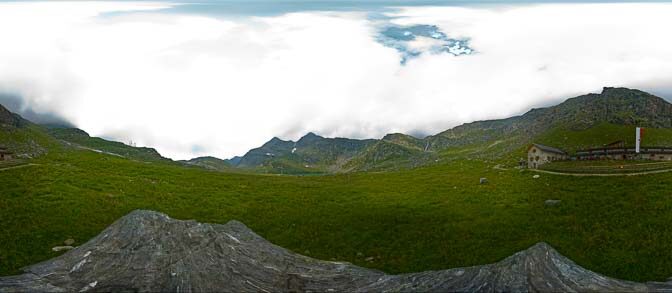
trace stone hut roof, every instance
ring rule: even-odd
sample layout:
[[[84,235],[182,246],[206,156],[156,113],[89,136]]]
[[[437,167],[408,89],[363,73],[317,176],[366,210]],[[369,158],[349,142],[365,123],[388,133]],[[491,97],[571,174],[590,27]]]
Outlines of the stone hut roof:
[[[568,154],[566,152],[561,150],[557,148],[552,147],[534,143],[530,148],[533,146],[535,146],[541,150],[544,151],[559,154],[564,155]],[[529,147],[528,150],[529,152]]]
[[[4,147],[0,146],[0,154],[12,154],[14,153],[8,150]]]

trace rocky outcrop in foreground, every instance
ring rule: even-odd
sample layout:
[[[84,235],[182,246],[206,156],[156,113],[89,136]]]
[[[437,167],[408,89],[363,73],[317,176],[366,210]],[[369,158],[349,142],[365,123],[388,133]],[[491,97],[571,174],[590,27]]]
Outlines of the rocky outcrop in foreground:
[[[580,267],[543,242],[493,264],[462,268],[397,275],[388,275],[379,271],[358,267],[348,263],[323,261],[296,254],[268,242],[239,222],[232,221],[224,225],[175,220],[163,214],[150,211],[134,211],[116,222],[90,241],[56,258],[25,268],[26,274],[0,278],[0,292],[25,291],[57,292],[96,291],[151,291],[252,292],[305,291],[332,292],[379,291],[411,292],[442,291],[657,291],[672,290],[672,283],[638,283],[608,278]]]

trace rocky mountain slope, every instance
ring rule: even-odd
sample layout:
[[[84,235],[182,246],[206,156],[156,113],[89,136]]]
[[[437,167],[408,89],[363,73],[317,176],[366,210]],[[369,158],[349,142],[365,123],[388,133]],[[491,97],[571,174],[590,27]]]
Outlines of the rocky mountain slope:
[[[52,137],[64,142],[71,147],[86,149],[99,152],[103,152],[131,159],[143,161],[164,161],[168,162],[172,160],[163,157],[153,148],[132,146],[119,142],[107,140],[97,137],[92,137],[86,132],[77,128],[73,128],[53,126],[43,126]]]
[[[20,115],[10,112],[0,104],[0,145],[15,153],[16,157],[21,158],[32,158],[46,153],[48,149],[57,145],[56,141],[44,132],[42,128],[24,119]]]
[[[4,106],[0,105],[0,126],[5,127],[19,127],[24,126],[30,123],[30,122],[24,119],[19,115],[11,112],[7,109]]]
[[[292,165],[285,162],[305,163],[314,167],[313,171],[330,172],[339,172],[404,168],[425,165],[446,157],[447,151],[452,156],[483,157],[495,159],[517,151],[549,131],[560,129],[570,131],[582,131],[603,124],[638,126],[657,128],[672,128],[672,104],[659,97],[634,89],[606,87],[600,94],[588,94],[569,99],[558,105],[545,108],[533,109],[522,115],[503,119],[480,121],[464,124],[434,135],[423,138],[417,138],[399,133],[389,134],[379,140],[353,140],[341,138],[335,139],[324,138],[311,133],[297,142],[285,141],[275,138],[259,148],[248,152],[236,166],[246,168],[266,166],[266,171],[279,172],[274,166],[283,166],[286,172]],[[326,150],[337,155],[322,159],[318,155]],[[321,152],[306,152],[305,149],[313,149]],[[301,167],[294,170],[301,173]]]
[[[608,123],[622,125],[633,125],[658,128],[672,128],[672,104],[659,97],[638,90],[622,88],[603,88],[602,94],[588,94],[569,99],[558,105],[545,108],[533,109],[522,115],[505,119],[481,121],[464,124],[430,137],[426,138],[432,150],[440,150],[448,147],[490,142],[495,140],[515,136],[528,141],[532,138],[554,127],[561,127],[574,130],[587,129],[601,123]]]
[[[375,144],[376,140],[362,140],[342,138],[326,138],[312,133],[308,133],[297,141],[286,141],[275,137],[260,147],[251,150],[245,154],[235,166],[245,168],[259,168],[273,172],[300,173],[325,172],[334,172],[342,170],[344,165],[368,147]]]
[[[59,151],[67,149],[84,149],[135,160],[151,162],[171,162],[171,160],[163,157],[153,148],[131,146],[120,142],[111,141],[96,137],[92,137],[81,129],[57,125],[41,125],[35,124],[8,110],[0,104],[0,145],[5,147],[14,152],[21,158],[30,158],[39,156],[52,151]]]
[[[460,158],[475,158],[500,159],[508,156],[519,157],[524,147],[532,142],[555,144],[562,147],[588,147],[624,138],[625,129],[616,129],[602,126],[640,126],[656,129],[672,129],[672,104],[656,96],[637,90],[622,88],[604,88],[601,94],[589,94],[569,99],[558,105],[545,108],[533,109],[522,115],[504,119],[480,121],[464,124],[431,136],[420,138],[398,133],[389,134],[380,139],[367,139],[329,138],[310,133],[296,141],[287,141],[277,138],[272,139],[260,147],[248,151],[245,155],[227,160],[210,157],[195,158],[181,163],[213,170],[228,171],[239,169],[256,172],[294,174],[317,173],[337,173],[357,171],[395,170],[427,165],[444,160]],[[57,142],[65,142],[68,146],[87,149],[122,156],[130,159],[153,162],[159,161],[170,162],[154,149],[131,146],[90,136],[85,132],[75,128],[38,126],[28,121],[0,106],[0,144],[6,144],[11,150],[29,157],[44,153]],[[597,128],[619,134],[597,140],[595,134]],[[563,141],[557,137],[566,138],[582,131],[589,133],[591,137],[580,137]],[[667,144],[666,140],[653,140]]]
[[[378,292],[386,291],[403,292],[522,292],[533,291],[556,292],[598,291],[623,292],[672,291],[672,282],[663,283],[659,282],[637,283],[609,278],[583,268],[563,256],[546,243],[539,243],[497,263],[479,266],[397,275],[388,275],[382,272],[355,266],[348,263],[318,260],[297,254],[272,244],[257,235],[240,222],[232,221],[224,225],[175,220],[161,213],[137,210],[123,217],[86,243],[56,258],[25,268],[25,274],[0,278],[0,292],[24,292],[29,291],[52,292],[118,291],[149,292],[183,291],[196,292]]]
[[[179,161],[185,164],[195,166],[201,167],[209,170],[224,171],[231,170],[232,166],[229,160],[224,160],[210,156],[203,157],[199,157],[188,160]]]

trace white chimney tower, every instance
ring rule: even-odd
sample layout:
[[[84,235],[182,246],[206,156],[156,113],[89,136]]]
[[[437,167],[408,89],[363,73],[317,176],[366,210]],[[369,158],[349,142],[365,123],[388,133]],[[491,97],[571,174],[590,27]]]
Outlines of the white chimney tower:
[[[640,153],[640,149],[641,135],[641,129],[640,127],[636,127],[636,145],[635,149],[636,153]]]

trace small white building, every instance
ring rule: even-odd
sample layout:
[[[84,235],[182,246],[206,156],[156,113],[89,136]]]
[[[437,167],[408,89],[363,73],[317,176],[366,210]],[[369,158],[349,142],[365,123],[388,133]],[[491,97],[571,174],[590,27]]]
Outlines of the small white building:
[[[528,149],[528,154],[527,158],[528,168],[536,169],[540,166],[546,163],[554,161],[563,160],[567,160],[569,157],[567,153],[559,149],[552,147],[546,146],[539,144],[532,144]]]

